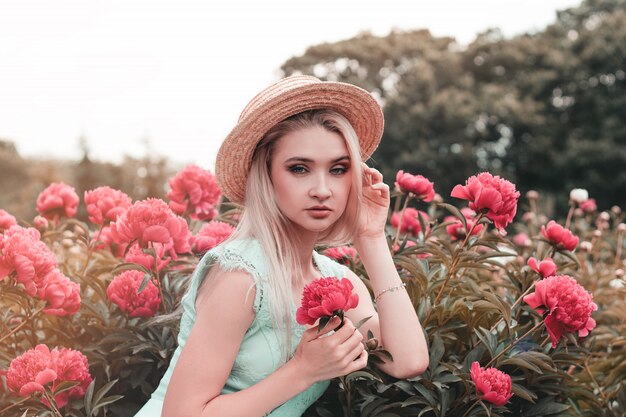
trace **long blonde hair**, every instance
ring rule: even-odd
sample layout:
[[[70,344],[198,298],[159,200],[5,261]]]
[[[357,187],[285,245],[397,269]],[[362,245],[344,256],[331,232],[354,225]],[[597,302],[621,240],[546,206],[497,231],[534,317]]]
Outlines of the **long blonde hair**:
[[[360,147],[355,131],[345,117],[332,110],[321,109],[307,111],[293,116],[275,125],[264,137],[256,147],[247,181],[243,215],[237,229],[227,241],[247,238],[256,239],[264,251],[268,264],[268,271],[266,291],[270,291],[270,313],[273,321],[277,326],[276,330],[282,335],[281,365],[288,361],[295,346],[292,345],[293,328],[291,319],[292,309],[291,302],[294,287],[303,282],[304,274],[299,264],[295,248],[293,227],[277,206],[270,175],[272,156],[277,140],[288,133],[307,128],[319,126],[331,132],[337,133],[344,138],[351,163],[352,184],[346,208],[343,214],[331,227],[320,234],[318,244],[331,246],[349,244],[355,232],[360,211],[362,190],[361,178],[362,174]]]

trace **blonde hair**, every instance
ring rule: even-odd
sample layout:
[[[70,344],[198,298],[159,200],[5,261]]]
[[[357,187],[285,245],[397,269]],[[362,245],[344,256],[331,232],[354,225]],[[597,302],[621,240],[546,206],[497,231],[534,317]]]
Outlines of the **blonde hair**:
[[[344,138],[351,164],[352,183],[346,208],[340,218],[329,228],[320,234],[318,244],[328,246],[349,244],[356,230],[361,205],[362,185],[361,155],[358,139],[353,128],[345,117],[335,111],[322,109],[302,112],[279,123],[267,132],[255,149],[247,181],[243,215],[237,229],[227,241],[250,238],[258,240],[268,262],[268,271],[266,291],[270,292],[268,299],[273,301],[270,305],[271,318],[277,326],[275,330],[282,335],[281,365],[288,361],[294,348],[292,344],[293,327],[291,323],[293,288],[303,282],[304,275],[298,262],[295,241],[297,237],[289,220],[285,217],[276,204],[270,173],[273,152],[278,139],[291,132],[318,126],[338,134]]]

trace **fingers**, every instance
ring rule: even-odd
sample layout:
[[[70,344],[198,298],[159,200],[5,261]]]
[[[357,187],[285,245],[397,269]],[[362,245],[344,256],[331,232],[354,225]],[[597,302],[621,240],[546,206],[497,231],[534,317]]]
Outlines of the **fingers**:
[[[371,185],[375,184],[382,183],[383,179],[383,177],[381,173],[377,170],[373,168],[369,167],[364,163],[362,163],[363,172],[363,176],[365,181],[367,185]]]

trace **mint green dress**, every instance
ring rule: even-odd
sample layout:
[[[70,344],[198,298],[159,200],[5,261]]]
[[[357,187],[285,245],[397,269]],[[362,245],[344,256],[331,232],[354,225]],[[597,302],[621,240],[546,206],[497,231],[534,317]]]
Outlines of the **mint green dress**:
[[[191,279],[189,288],[182,299],[183,310],[178,338],[178,346],[174,353],[168,368],[154,393],[149,400],[134,417],[160,417],[166,390],[175,366],[196,318],[195,302],[198,289],[212,264],[217,261],[224,270],[243,270],[251,275],[256,285],[254,305],[255,317],[243,338],[239,351],[221,394],[227,394],[239,391],[251,386],[272,374],[279,367],[280,339],[271,320],[269,305],[271,301],[267,287],[267,279],[268,267],[260,244],[255,240],[237,240],[219,246],[206,253],[200,261]],[[323,394],[330,382],[320,381],[275,409],[267,415],[273,417],[298,417]],[[335,276],[342,279],[345,275],[345,267],[314,251],[313,260],[323,276]],[[295,321],[296,306],[292,303],[292,319],[294,327],[293,346],[295,350],[305,329]]]

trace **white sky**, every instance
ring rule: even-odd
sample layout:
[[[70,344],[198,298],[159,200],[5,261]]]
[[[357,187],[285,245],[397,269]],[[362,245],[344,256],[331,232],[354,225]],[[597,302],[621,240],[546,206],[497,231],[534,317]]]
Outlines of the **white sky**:
[[[366,29],[377,35],[387,35],[391,29],[428,29],[436,36],[455,36],[460,43],[469,43],[477,33],[498,26],[507,36],[541,30],[556,19],[555,11],[578,5],[581,0],[407,0],[361,1],[347,0],[288,1],[280,0],[219,1],[59,0],[0,0],[0,138],[13,141],[22,156],[79,159],[78,138],[83,134],[87,139],[93,159],[119,162],[124,154],[140,157],[146,153],[145,139],[149,138],[152,151],[180,163],[193,163],[212,169],[219,144],[234,125],[243,107],[257,92],[276,79],[279,66],[292,56],[302,54],[308,46],[351,38]]]

